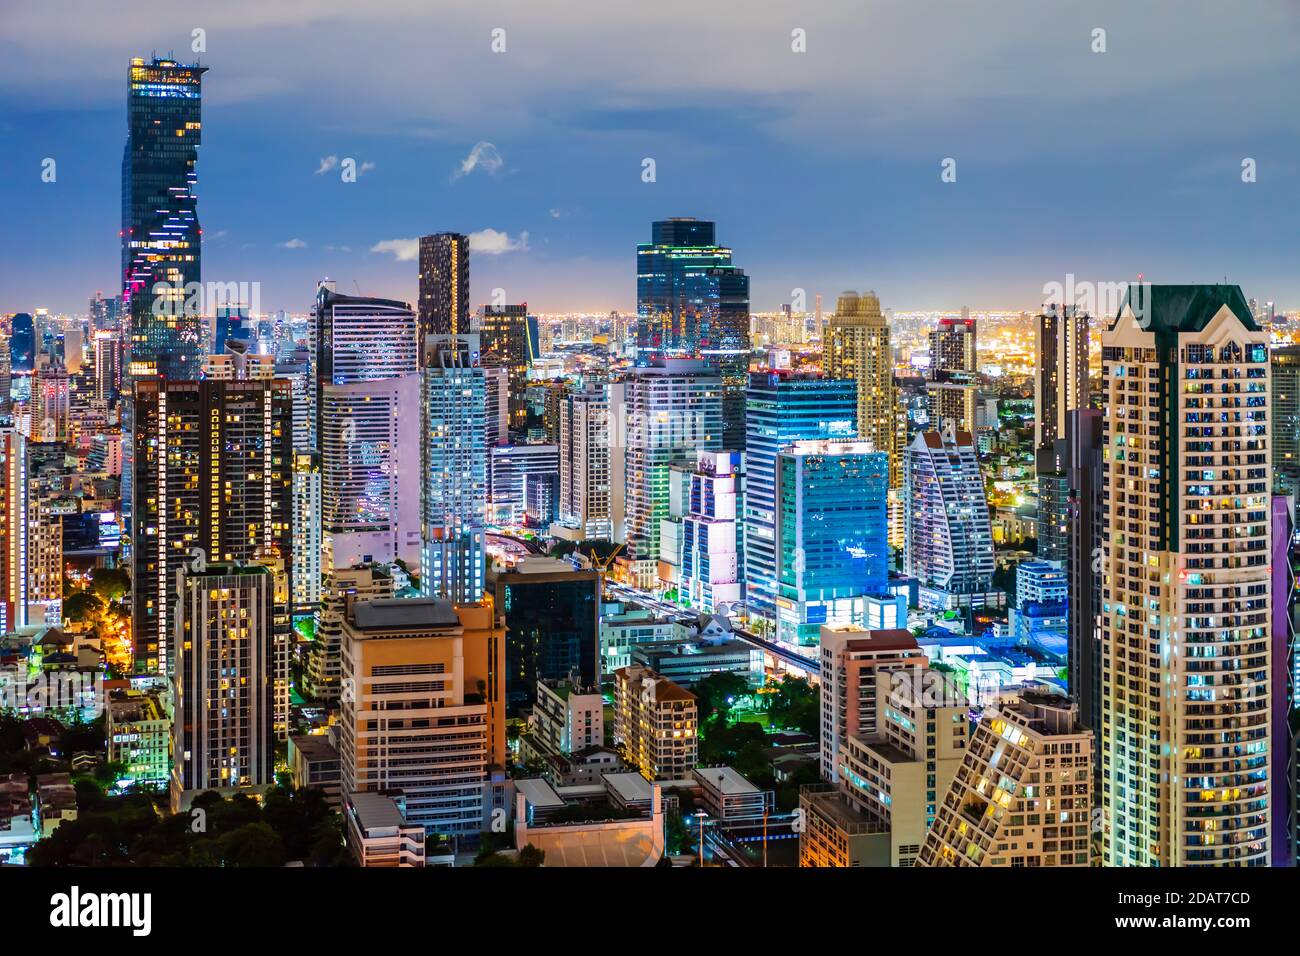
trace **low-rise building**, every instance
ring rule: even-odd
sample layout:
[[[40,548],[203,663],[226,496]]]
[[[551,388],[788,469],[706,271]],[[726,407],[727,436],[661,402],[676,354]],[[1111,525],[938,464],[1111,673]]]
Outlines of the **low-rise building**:
[[[763,791],[733,768],[728,766],[715,766],[706,768],[696,768],[691,774],[700,786],[705,808],[711,817],[724,823],[761,819],[775,806],[775,794],[771,791]]]
[[[348,844],[360,867],[425,867],[425,827],[409,824],[406,819],[404,799],[400,795],[392,795],[374,792],[359,792],[348,795],[344,814],[347,824]]]
[[[549,753],[568,754],[604,743],[604,699],[598,690],[585,690],[568,681],[539,681],[536,690],[536,701],[531,714],[531,734],[539,747]]]
[[[167,786],[170,770],[171,718],[164,693],[127,690],[116,692],[109,698],[105,712],[105,730],[109,762],[121,763],[124,769],[120,784],[148,789],[163,789]]]
[[[695,695],[646,667],[632,666],[615,671],[615,742],[622,745],[629,761],[649,780],[685,777],[696,765],[698,757],[698,710]]]
[[[288,762],[296,788],[318,787],[323,790],[330,806],[339,810],[341,791],[341,764],[337,749],[326,735],[301,735],[290,737],[288,743]]]

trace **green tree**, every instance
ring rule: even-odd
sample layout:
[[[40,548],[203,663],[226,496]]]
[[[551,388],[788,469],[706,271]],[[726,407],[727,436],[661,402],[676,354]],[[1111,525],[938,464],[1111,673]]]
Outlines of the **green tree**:
[[[103,607],[103,602],[90,591],[82,590],[75,592],[63,602],[63,614],[70,621],[80,623],[88,621],[94,613]]]
[[[92,573],[92,589],[97,596],[106,603],[116,602],[126,595],[130,586],[130,580],[129,573],[123,568],[96,568]]]
[[[545,851],[538,848],[531,843],[527,843],[519,852],[518,857],[518,865],[522,867],[540,867],[544,865],[545,855]]]
[[[230,867],[279,867],[286,863],[285,846],[281,838],[267,823],[257,822],[247,824],[221,836],[218,841],[219,856],[223,864]]]
[[[696,696],[699,719],[702,724],[717,711],[723,719],[727,718],[736,698],[749,694],[750,688],[748,681],[739,675],[732,672],[719,672],[710,675],[694,685],[692,691]]]

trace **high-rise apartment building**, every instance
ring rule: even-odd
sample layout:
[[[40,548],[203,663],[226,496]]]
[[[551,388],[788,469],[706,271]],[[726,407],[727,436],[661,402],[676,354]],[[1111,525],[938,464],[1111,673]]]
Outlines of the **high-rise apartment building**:
[[[1267,866],[1270,855],[1270,784],[1272,736],[1270,728],[1271,622],[1272,608],[1270,494],[1270,368],[1267,334],[1253,318],[1238,287],[1226,285],[1131,286],[1125,303],[1102,337],[1102,382],[1105,422],[1102,552],[1101,778],[1105,864],[1116,866]]]
[[[976,427],[975,410],[978,394],[976,335],[975,321],[965,314],[962,319],[942,318],[929,336],[930,350],[930,364],[927,397],[931,429],[942,430],[947,427],[973,433]]]
[[[337,703],[342,693],[342,631],[351,606],[355,601],[391,599],[394,595],[394,582],[388,565],[367,564],[347,569],[330,569],[324,576],[320,605],[316,615],[313,642],[309,650],[302,680],[309,695],[327,703]]]
[[[260,564],[227,563],[207,564],[201,558],[183,563],[177,574],[177,591],[174,672],[172,679],[174,707],[171,803],[174,813],[187,808],[193,797],[209,789],[224,792],[255,791],[274,783],[273,711],[274,681],[274,585],[272,569]]]
[[[138,57],[130,62],[127,111],[128,133],[122,164],[122,308],[127,320],[128,370],[132,377],[159,375],[173,379],[195,379],[204,345],[201,297],[190,284],[201,282],[201,236],[197,212],[196,165],[201,136],[201,83],[207,68],[155,57],[148,61]]]
[[[176,575],[197,549],[212,563],[277,558],[285,561],[287,577],[293,570],[293,505],[292,398],[288,382],[276,379],[175,381],[155,377],[135,381],[134,479],[136,512],[134,521],[132,626],[138,672],[169,674],[174,653]]]
[[[1062,695],[1026,691],[1004,697],[984,713],[928,833],[917,865],[979,867],[1077,867],[1090,865],[1094,741],[1091,732],[1079,724],[1075,705]]]
[[[1069,448],[1070,515],[1072,528],[1067,566],[1069,578],[1068,601],[1068,686],[1079,706],[1080,721],[1093,732],[1097,740],[1096,753],[1100,753],[1101,673],[1101,631],[1103,471],[1103,430],[1102,411],[1094,409],[1081,409],[1071,414]],[[1098,771],[1101,765],[1098,759],[1093,764]]]
[[[1064,565],[1069,556],[1070,515],[1069,511],[1070,429],[1073,413],[1088,408],[1090,387],[1088,378],[1090,317],[1076,307],[1053,304],[1035,318],[1035,447],[1038,488],[1038,557]]]
[[[464,335],[470,333],[469,286],[470,249],[468,236],[449,232],[422,236],[419,241],[419,356],[422,361],[426,354],[425,341],[429,335]]]
[[[1275,487],[1294,495],[1300,495],[1300,345],[1287,345],[1271,349],[1272,414],[1272,462]]]
[[[777,503],[776,471],[778,455],[783,448],[799,440],[847,441],[856,437],[856,409],[860,397],[855,381],[781,370],[751,373],[746,399],[746,480],[743,506],[744,524],[745,597],[750,617],[775,621],[777,588],[775,546]]]
[[[859,625],[867,623],[867,598],[887,593],[890,562],[887,534],[889,463],[887,456],[865,441],[804,440],[785,447],[777,457],[775,546],[776,568],[776,636],[789,644],[815,645],[822,625]]]
[[[993,539],[989,509],[973,436],[968,432],[948,430],[920,432],[905,453],[904,485],[906,494],[904,572],[916,576],[922,588],[935,592],[936,600],[970,605],[973,599],[991,591],[994,566]]]
[[[486,567],[485,524],[487,501],[488,456],[484,423],[484,374],[478,360],[479,351],[477,335],[433,336],[426,339],[426,353],[422,375],[419,426],[420,468],[421,586],[424,594],[463,603],[478,601],[483,593]]]
[[[647,780],[684,779],[698,764],[698,705],[694,695],[647,667],[634,665],[615,671],[615,742],[623,747],[626,758]]]
[[[620,383],[599,385],[565,395],[560,404],[559,451],[560,480],[558,521],[564,533],[582,539],[617,540],[616,530],[623,527],[624,489],[624,437],[622,424],[624,386]]]
[[[321,453],[322,538],[326,565],[348,567],[369,561],[389,562],[400,559],[413,566],[419,563],[420,548],[419,407],[420,376],[416,354],[416,319],[409,306],[400,301],[340,295],[324,282],[318,290],[313,320],[316,334],[317,434]]]
[[[724,425],[721,446],[731,450],[744,450],[744,398],[749,362],[749,280],[743,270],[732,264],[732,249],[716,245],[714,222],[684,217],[653,222],[651,243],[637,244],[637,298],[638,308],[637,365],[649,365],[662,358],[703,358],[720,374]]]
[[[881,311],[879,299],[872,290],[862,294],[850,291],[840,294],[828,328],[823,348],[823,366],[829,379],[848,379],[856,382],[858,437],[872,442],[876,451],[887,453],[890,462],[891,488],[898,487],[901,480],[901,463],[897,445],[896,394],[893,377],[893,358],[888,325]]]
[[[660,551],[660,521],[668,516],[669,466],[700,451],[722,451],[723,411],[721,379],[699,359],[667,359],[651,366],[634,369],[625,382],[626,420],[627,435],[625,477],[627,540],[627,555],[631,577],[649,587],[655,579]]]
[[[491,803],[491,770],[505,767],[506,731],[503,712],[504,672],[501,657],[504,634],[496,627],[492,602],[457,605],[438,597],[354,602],[342,629],[342,679],[349,692],[342,695],[339,741],[344,801],[360,793],[401,791],[405,797],[407,822],[424,827],[427,834],[475,835],[488,828]]]

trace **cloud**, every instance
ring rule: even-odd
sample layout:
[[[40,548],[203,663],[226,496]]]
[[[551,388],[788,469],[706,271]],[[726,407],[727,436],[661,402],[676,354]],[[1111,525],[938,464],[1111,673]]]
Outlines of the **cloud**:
[[[299,249],[306,248],[308,244],[299,238],[293,238],[279,244],[279,248],[290,249]]]
[[[517,238],[513,239],[506,233],[489,228],[469,234],[470,251],[475,252],[496,255],[509,252],[528,250],[529,233],[525,231],[519,233]]]
[[[352,251],[350,246],[346,245],[327,245],[324,251],[331,252],[336,252],[349,253]]]
[[[416,260],[418,256],[419,241],[417,237],[407,239],[392,239],[379,241],[370,248],[371,253],[391,253],[396,261],[403,262]]]
[[[489,142],[480,141],[472,149],[468,155],[453,172],[450,178],[454,181],[470,174],[476,169],[480,168],[491,174],[497,173],[503,167],[503,160],[495,145]]]
[[[321,175],[337,167],[339,162],[338,155],[331,155],[321,158],[319,166],[314,175]]]

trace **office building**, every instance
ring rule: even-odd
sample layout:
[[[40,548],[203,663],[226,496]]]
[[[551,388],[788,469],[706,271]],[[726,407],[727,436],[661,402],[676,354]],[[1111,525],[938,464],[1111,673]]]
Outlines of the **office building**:
[[[419,407],[420,378],[416,354],[416,316],[404,302],[337,294],[328,282],[318,288],[313,320],[315,330],[317,391],[317,433],[321,454],[322,538],[326,564],[345,568],[361,562],[402,560],[414,567],[420,558],[420,419],[413,411]]]
[[[662,520],[659,578],[676,591],[678,602],[710,614],[722,607],[731,607],[742,599],[741,577],[743,566],[739,517],[743,477],[743,455],[735,452],[699,452],[694,463],[676,463],[670,467],[669,517]]]
[[[1068,686],[1079,707],[1080,722],[1093,731],[1096,740],[1095,754],[1100,752],[1101,677],[1101,632],[1103,471],[1102,464],[1103,421],[1100,409],[1082,409],[1073,413],[1070,427],[1069,483],[1071,490],[1071,517],[1074,532],[1070,535],[1068,610]],[[1095,770],[1100,771],[1100,759],[1094,762]]]
[[[200,559],[184,563],[177,573],[175,664],[172,680],[174,711],[172,752],[171,801],[173,812],[186,810],[195,796],[209,789],[229,794],[259,790],[274,784],[273,698],[274,692],[274,584],[272,571],[264,565],[234,562],[207,564]]]
[[[595,570],[578,570],[564,560],[528,556],[509,569],[494,569],[487,580],[495,605],[505,622],[505,699],[511,716],[534,704],[537,682],[570,679],[585,687],[599,686],[599,645],[600,573]]]
[[[201,284],[201,233],[197,212],[196,167],[201,135],[201,83],[207,68],[154,57],[149,62],[137,56],[130,62],[127,112],[128,134],[122,162],[122,221],[121,237],[122,309],[127,321],[128,372],[133,377],[156,375],[178,380],[196,379],[204,346],[202,297],[192,284]]]
[[[686,217],[653,222],[651,243],[637,244],[637,365],[650,365],[662,358],[705,358],[721,377],[723,432],[720,437],[725,449],[744,450],[744,398],[749,362],[749,280],[743,270],[732,264],[731,249],[715,244],[715,223]]]
[[[530,730],[532,739],[545,753],[566,755],[576,753],[590,747],[601,747],[604,743],[604,698],[597,686],[586,690],[568,680],[558,681],[539,680],[536,689],[536,700],[530,716]]]
[[[858,626],[827,626],[822,628],[819,638],[821,673],[821,723],[820,766],[823,779],[832,782],[839,780],[839,769],[843,762],[841,753],[850,735],[865,736],[876,732],[885,703],[881,696],[878,675],[925,666],[928,659],[911,632],[901,629],[870,631]]]
[[[823,624],[866,624],[867,598],[887,592],[890,561],[887,533],[888,457],[876,451],[868,441],[797,441],[781,451],[777,458],[775,548],[777,581],[776,608],[776,636],[789,644],[815,645]]]
[[[778,455],[783,448],[799,440],[824,440],[847,441],[856,437],[857,384],[853,381],[780,370],[752,373],[746,395],[746,430],[744,516],[744,575],[746,602],[751,622],[762,628],[762,621],[774,622],[777,591],[775,545],[777,502],[776,477]]]
[[[722,451],[723,411],[720,378],[699,360],[670,358],[652,366],[635,368],[625,382],[627,430],[625,477],[628,573],[634,581],[650,587],[656,578],[660,547],[660,523],[669,513],[669,468],[672,462],[689,458],[699,451]]]
[[[483,594],[485,574],[485,518],[487,503],[488,456],[484,424],[484,375],[478,360],[478,336],[433,336],[426,340],[427,355],[422,375],[419,428],[420,469],[421,586],[424,594],[463,603],[478,601]]]
[[[1273,348],[1270,355],[1272,399],[1272,462],[1275,487],[1293,495],[1300,494],[1300,345],[1286,345]]]
[[[1272,612],[1270,493],[1270,369],[1267,332],[1259,327],[1236,285],[1164,286],[1132,286],[1118,315],[1102,335],[1102,383],[1105,430],[1102,548],[1102,805],[1105,822],[1104,863],[1114,866],[1266,866],[1270,858],[1271,783],[1270,680],[1273,659],[1269,635]]]
[[[983,714],[925,841],[917,865],[933,867],[1080,867],[1090,865],[1093,735],[1078,723],[1076,707],[1064,696],[1026,691],[1006,697]]]
[[[626,758],[648,780],[681,780],[694,770],[698,761],[698,712],[696,696],[645,667],[631,666],[615,671],[615,742],[622,747]]]
[[[426,831],[424,826],[411,823],[408,819],[405,796],[399,792],[395,795],[360,791],[351,795],[346,802],[343,815],[346,822],[347,843],[358,865],[364,868],[422,868],[426,866]]]
[[[343,773],[342,794],[346,804],[359,794],[401,791],[405,797],[407,823],[424,827],[426,834],[475,835],[488,827],[491,798],[490,770],[505,766],[504,682],[500,649],[505,634],[496,627],[491,602],[455,606],[441,598],[402,599],[353,602],[342,630],[342,681],[353,690],[341,698],[339,750]]]
[[[560,474],[560,450],[556,444],[519,444],[490,448],[490,476],[489,511],[492,523],[512,527],[548,528],[558,513]]]

